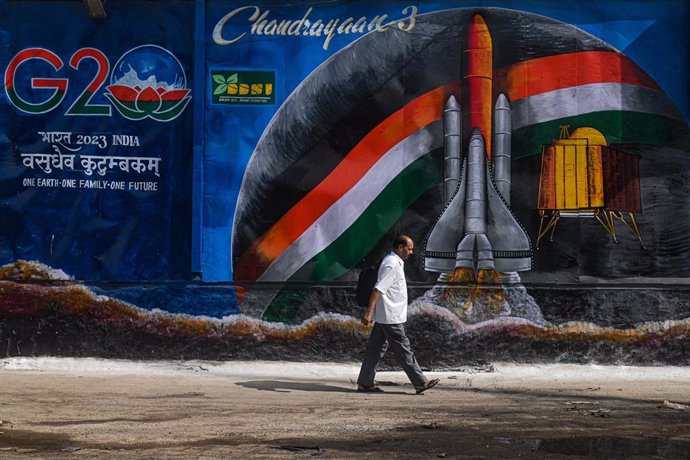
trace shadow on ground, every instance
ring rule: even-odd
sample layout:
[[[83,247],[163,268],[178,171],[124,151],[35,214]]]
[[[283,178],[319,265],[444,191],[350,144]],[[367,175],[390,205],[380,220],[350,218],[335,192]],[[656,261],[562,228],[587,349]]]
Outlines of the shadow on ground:
[[[345,388],[337,386],[311,382],[299,382],[268,380],[263,380],[261,381],[257,381],[237,382],[236,385],[244,387],[263,391],[284,392],[298,391],[319,392],[355,393],[356,392],[354,388]]]

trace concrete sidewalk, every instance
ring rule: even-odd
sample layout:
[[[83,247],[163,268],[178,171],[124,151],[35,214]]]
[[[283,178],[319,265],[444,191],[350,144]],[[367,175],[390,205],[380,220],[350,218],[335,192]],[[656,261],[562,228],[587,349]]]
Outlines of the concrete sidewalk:
[[[84,374],[151,375],[205,375],[213,377],[250,378],[278,378],[294,380],[313,380],[346,382],[357,379],[360,363],[291,362],[287,361],[177,361],[139,361],[93,358],[71,358],[37,357],[33,358],[5,358],[0,361],[0,370],[48,372]],[[428,376],[443,378],[459,377],[489,381],[534,380],[565,381],[600,381],[619,379],[640,382],[671,381],[690,382],[690,367],[662,366],[614,366],[587,364],[527,364],[498,362],[485,366],[468,366],[453,370],[425,372]],[[402,383],[408,381],[403,371],[384,371],[378,373],[379,380],[383,379]]]

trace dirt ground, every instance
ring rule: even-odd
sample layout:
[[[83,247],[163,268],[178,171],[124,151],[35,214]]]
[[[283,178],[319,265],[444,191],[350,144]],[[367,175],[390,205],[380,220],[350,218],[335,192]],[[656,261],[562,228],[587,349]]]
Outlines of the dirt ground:
[[[17,359],[0,360],[0,459],[131,459],[332,458],[690,458],[690,369],[674,367],[614,367],[566,365],[520,365],[503,363],[445,372],[428,372],[428,377],[441,377],[441,384],[424,395],[416,395],[402,372],[378,373],[384,394],[362,394],[354,391],[358,365],[287,363],[134,362],[87,359]]]

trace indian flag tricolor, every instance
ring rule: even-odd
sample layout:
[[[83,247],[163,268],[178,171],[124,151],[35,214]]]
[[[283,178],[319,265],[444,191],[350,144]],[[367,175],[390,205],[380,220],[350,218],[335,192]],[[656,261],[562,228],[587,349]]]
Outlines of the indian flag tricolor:
[[[507,93],[512,104],[513,133],[513,160],[538,153],[538,146],[549,143],[559,132],[559,125],[569,124],[573,127],[588,126],[595,127],[604,134],[609,143],[622,143],[664,144],[668,141],[667,135],[680,124],[684,124],[682,116],[656,83],[623,54],[610,51],[585,51],[540,58],[523,62],[498,70],[495,76],[497,91]]]
[[[318,256],[323,260],[333,260],[335,256],[327,251],[341,236],[358,245],[353,253],[360,254],[362,250],[370,250],[379,239],[346,231],[359,219],[361,225],[379,227],[373,220],[387,215],[391,225],[410,203],[426,188],[433,186],[441,177],[430,168],[426,154],[443,146],[443,134],[440,122],[445,99],[460,87],[456,84],[450,84],[438,88],[416,99],[387,118],[359,142],[324,180],[308,193],[263,235],[242,255],[236,271],[236,279],[254,281],[287,281],[311,259]],[[341,263],[316,265],[311,276],[312,280],[333,279],[351,268]],[[404,203],[399,193],[408,181],[422,179],[423,187],[415,186]],[[390,198],[386,201],[376,200],[379,196]],[[336,247],[343,244],[343,239]]]

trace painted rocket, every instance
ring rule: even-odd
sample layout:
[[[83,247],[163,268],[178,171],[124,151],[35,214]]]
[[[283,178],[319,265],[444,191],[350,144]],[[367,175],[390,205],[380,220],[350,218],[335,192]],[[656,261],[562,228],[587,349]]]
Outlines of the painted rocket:
[[[444,177],[443,196],[445,208],[429,234],[424,246],[424,262],[427,272],[452,273],[459,269],[469,269],[477,273],[481,270],[492,270],[505,273],[530,270],[532,261],[532,247],[529,237],[510,209],[511,169],[511,108],[505,94],[500,94],[492,108],[492,43],[488,28],[481,15],[474,15],[468,30],[467,49],[464,54],[464,67],[463,88],[465,112],[454,96],[449,96],[444,111]],[[467,154],[463,156],[463,130],[469,134],[464,143],[468,146]]]

